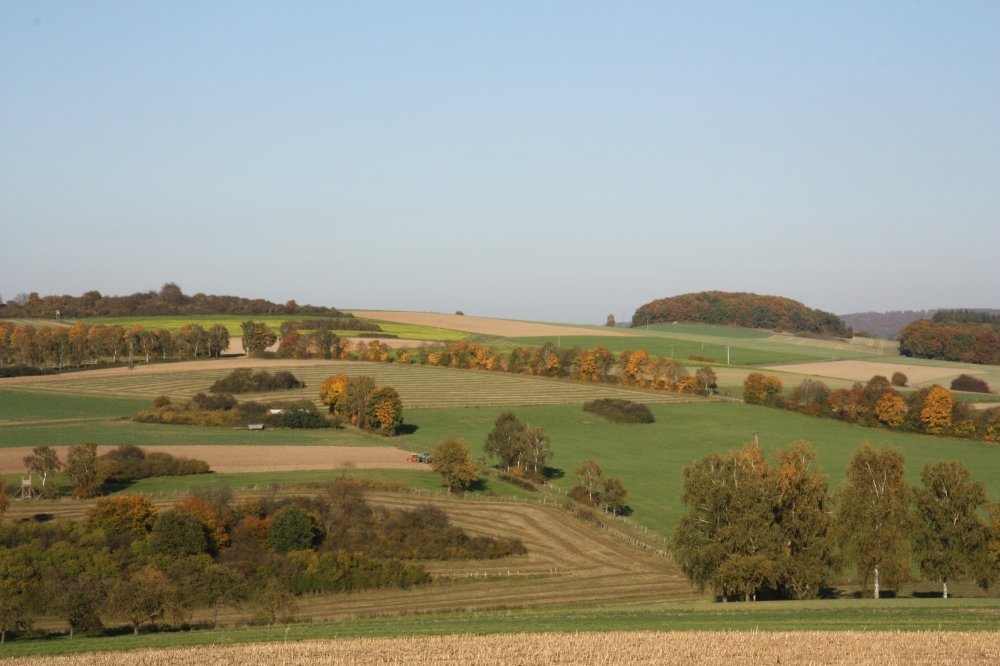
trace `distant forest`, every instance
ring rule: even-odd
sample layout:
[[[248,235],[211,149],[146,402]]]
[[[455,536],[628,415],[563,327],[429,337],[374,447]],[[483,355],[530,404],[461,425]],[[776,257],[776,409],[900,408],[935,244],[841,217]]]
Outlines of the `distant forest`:
[[[852,328],[856,335],[886,339],[898,339],[902,329],[912,322],[931,318],[938,310],[911,310],[880,312],[872,311],[840,315],[841,320],[848,326]]]
[[[636,327],[651,323],[688,322],[745,327],[820,336],[851,337],[851,332],[837,315],[808,307],[799,302],[784,297],[715,291],[687,294],[655,300],[639,307],[633,315],[632,325]]]
[[[168,315],[198,315],[231,314],[247,315],[280,314],[321,315],[343,317],[351,316],[334,308],[308,305],[299,305],[292,299],[281,305],[264,299],[250,299],[234,296],[198,294],[191,296],[185,295],[177,284],[168,282],[159,291],[139,292],[125,296],[106,296],[95,290],[86,292],[81,296],[58,295],[40,296],[35,292],[28,294],[21,294],[4,304],[0,304],[0,314],[6,318],[70,318]]]

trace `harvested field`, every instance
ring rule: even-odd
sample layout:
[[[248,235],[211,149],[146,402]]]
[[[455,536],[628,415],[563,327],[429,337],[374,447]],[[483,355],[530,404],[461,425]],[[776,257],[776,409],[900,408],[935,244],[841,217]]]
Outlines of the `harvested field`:
[[[469,664],[491,665],[512,664],[708,664],[773,663],[848,664],[996,664],[1000,658],[1000,646],[994,633],[903,632],[610,632],[468,635],[391,638],[359,638],[215,646],[167,650],[148,649],[47,658],[52,666],[85,665],[106,666],[142,663],[147,665],[224,664]],[[29,659],[13,659],[10,664],[37,663]]]
[[[124,367],[58,375],[0,379],[0,387],[56,394],[69,394],[153,399],[161,394],[177,399],[189,399],[196,393],[206,391],[211,384],[236,368],[247,367],[271,371],[288,370],[307,383],[305,389],[258,394],[242,394],[239,399],[284,400],[307,399],[318,400],[319,385],[331,374],[370,375],[381,386],[392,386],[399,392],[405,408],[437,408],[475,406],[506,406],[564,404],[577,404],[603,397],[618,397],[650,403],[685,402],[701,398],[620,387],[493,372],[366,362],[318,360],[269,360],[237,358],[165,364],[138,365],[131,371]]]
[[[769,366],[765,369],[798,374],[835,378],[854,381],[865,382],[877,374],[889,378],[895,372],[901,372],[907,376],[909,385],[919,385],[949,380],[963,373],[972,375],[983,374],[983,370],[978,368],[933,366],[927,365],[912,365],[892,363],[883,363],[860,360],[837,361]]]
[[[333,470],[349,468],[368,469],[403,469],[430,470],[430,465],[405,461],[410,452],[393,447],[307,446],[278,446],[202,445],[193,444],[180,446],[145,445],[141,446],[147,453],[164,452],[173,456],[205,460],[213,471],[221,473],[258,472],[277,472],[307,470]],[[23,458],[33,450],[29,447],[0,448],[0,474],[24,473]],[[66,460],[68,447],[54,447],[61,460]],[[103,454],[116,447],[98,446],[98,454]]]
[[[631,333],[614,328],[597,326],[590,328],[472,316],[436,313],[356,310],[351,314],[368,319],[441,328],[483,335],[488,335],[509,338],[553,336],[627,336]]]

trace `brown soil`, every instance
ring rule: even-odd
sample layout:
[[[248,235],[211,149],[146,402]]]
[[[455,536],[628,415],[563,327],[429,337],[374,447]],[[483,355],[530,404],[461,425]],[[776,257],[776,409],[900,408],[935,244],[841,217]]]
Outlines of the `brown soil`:
[[[907,376],[909,385],[916,385],[934,382],[952,378],[963,372],[974,375],[983,372],[978,370],[962,369],[955,367],[945,367],[903,364],[856,360],[778,365],[772,366],[765,369],[792,373],[865,382],[877,374],[890,378],[894,372],[901,372]]]

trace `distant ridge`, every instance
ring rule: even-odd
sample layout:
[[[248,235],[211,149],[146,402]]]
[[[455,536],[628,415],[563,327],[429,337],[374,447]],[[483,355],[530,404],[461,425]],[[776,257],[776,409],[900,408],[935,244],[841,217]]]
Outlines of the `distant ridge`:
[[[632,326],[639,326],[649,323],[663,323],[676,321],[735,326],[821,336],[848,337],[852,334],[837,315],[808,307],[797,301],[783,297],[741,292],[708,291],[687,294],[654,300],[639,307],[632,318]]]
[[[125,296],[115,296],[103,295],[95,290],[87,292],[80,296],[58,295],[39,296],[36,292],[21,294],[4,304],[0,314],[3,318],[68,318],[138,316],[235,314],[246,315],[280,314],[319,315],[350,317],[334,308],[306,305],[299,305],[292,299],[281,305],[264,299],[253,299],[223,295],[211,295],[200,293],[191,296],[185,295],[177,284],[168,281],[159,291],[139,292]]]
[[[915,321],[925,319],[931,319],[938,310],[930,309],[928,310],[911,310],[878,312],[872,311],[840,315],[845,324],[851,327],[856,334],[867,334],[871,337],[887,339],[898,339],[901,330],[909,324]]]

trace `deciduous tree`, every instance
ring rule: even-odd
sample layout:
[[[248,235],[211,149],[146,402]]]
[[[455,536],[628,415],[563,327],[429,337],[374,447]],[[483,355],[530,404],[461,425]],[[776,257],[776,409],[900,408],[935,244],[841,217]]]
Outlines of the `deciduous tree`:
[[[403,403],[398,393],[393,387],[385,386],[374,390],[368,398],[365,408],[368,426],[379,431],[382,435],[387,436],[395,435],[403,422]]]
[[[25,456],[23,461],[28,471],[41,477],[42,485],[42,493],[44,493],[48,474],[57,472],[62,468],[62,464],[55,450],[48,446],[39,446],[33,448],[32,453]]]
[[[954,406],[954,401],[949,391],[941,386],[933,385],[927,392],[920,414],[920,420],[924,431],[933,434],[939,434],[945,432],[952,424],[952,413]]]
[[[508,471],[519,464],[522,453],[522,446],[524,442],[522,436],[527,426],[519,420],[517,416],[511,411],[505,411],[500,414],[495,422],[494,427],[488,435],[485,441],[484,448],[487,457],[497,459],[498,463]]]
[[[451,493],[466,489],[479,479],[479,473],[472,459],[469,447],[465,440],[457,437],[447,437],[437,442],[432,451],[432,469],[441,475],[444,483]]]
[[[97,445],[93,442],[87,442],[70,449],[67,455],[66,472],[73,484],[73,491],[76,496],[82,498],[89,498],[98,495],[105,478],[104,474],[99,463],[96,451]]]
[[[904,458],[899,451],[887,448],[877,451],[866,442],[851,459],[844,484],[841,488],[837,521],[842,550],[848,562],[853,563],[866,581],[871,578],[873,585],[873,596],[879,599],[882,583],[892,584],[906,580],[909,574],[910,549],[908,536],[913,519],[909,510],[910,490],[905,481]]]
[[[960,462],[950,461],[924,466],[921,476],[921,486],[914,488],[915,526],[914,551],[924,575],[941,581],[943,598],[948,598],[948,582],[962,576],[979,573],[979,567],[986,557],[990,529],[977,515],[986,507],[987,497],[983,484],[972,481],[969,470]]]

